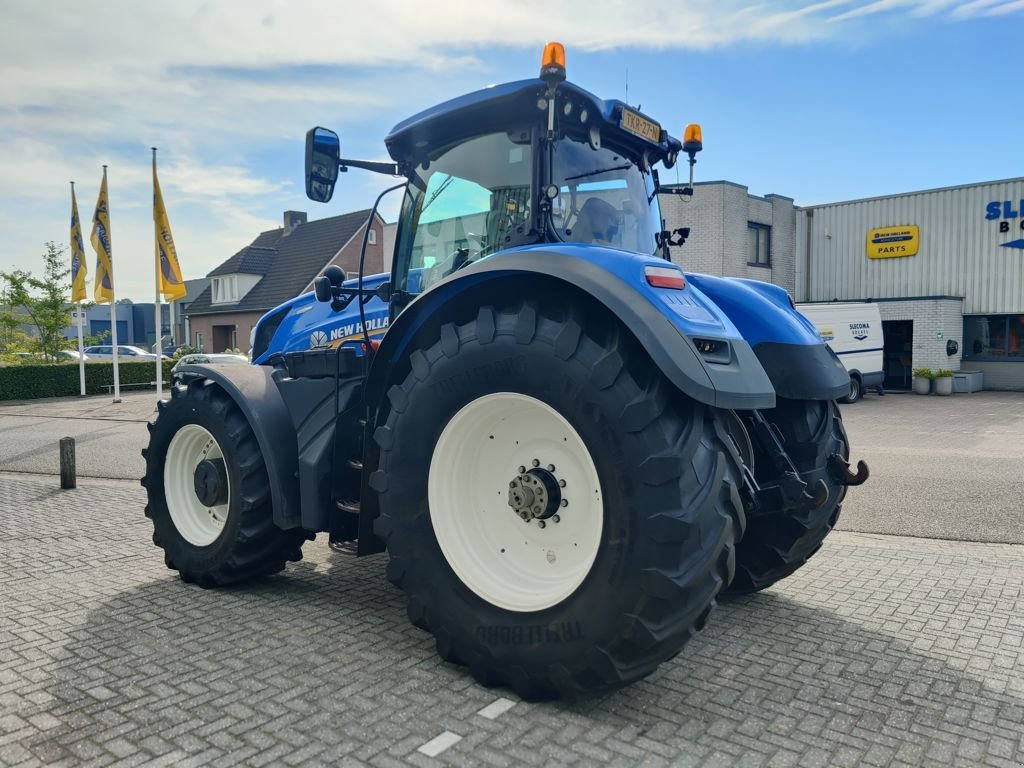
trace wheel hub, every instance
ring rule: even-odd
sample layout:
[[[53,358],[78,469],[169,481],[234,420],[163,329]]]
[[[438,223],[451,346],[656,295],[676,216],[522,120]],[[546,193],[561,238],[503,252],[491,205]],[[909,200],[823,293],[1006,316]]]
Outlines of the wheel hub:
[[[539,467],[539,460],[534,460],[535,466],[529,470],[521,466],[517,475],[509,484],[508,505],[524,521],[538,520],[543,521],[556,516],[560,508],[564,506],[561,490],[565,482],[559,481],[554,473],[555,467],[549,464],[546,469]]]
[[[222,504],[227,500],[228,488],[225,465],[223,459],[216,458],[201,461],[196,467],[193,480],[194,489],[197,497],[201,504],[208,507]]]

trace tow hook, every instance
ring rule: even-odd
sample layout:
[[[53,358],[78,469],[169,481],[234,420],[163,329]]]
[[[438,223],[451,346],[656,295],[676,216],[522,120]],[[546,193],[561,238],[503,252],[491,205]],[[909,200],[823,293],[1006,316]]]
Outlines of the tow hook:
[[[869,469],[867,464],[862,460],[857,461],[857,469],[856,473],[851,472],[849,462],[839,454],[831,454],[827,461],[827,467],[830,474],[837,483],[846,486],[858,486],[864,483],[869,477]]]

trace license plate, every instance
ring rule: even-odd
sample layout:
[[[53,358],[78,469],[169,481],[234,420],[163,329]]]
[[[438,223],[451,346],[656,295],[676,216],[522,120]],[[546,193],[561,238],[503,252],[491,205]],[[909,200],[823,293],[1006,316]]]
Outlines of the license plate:
[[[623,107],[620,126],[625,130],[649,141],[656,144],[660,143],[661,137],[661,128],[659,124],[644,117],[628,109]]]

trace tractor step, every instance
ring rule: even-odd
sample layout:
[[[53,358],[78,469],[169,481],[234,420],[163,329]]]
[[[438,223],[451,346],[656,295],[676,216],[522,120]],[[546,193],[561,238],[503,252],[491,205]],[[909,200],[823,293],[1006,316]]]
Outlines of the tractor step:
[[[358,540],[352,540],[342,541],[330,540],[328,546],[333,551],[348,556],[356,556],[358,553]]]
[[[359,500],[343,499],[336,502],[337,508],[342,511],[353,514],[359,514],[361,510]]]

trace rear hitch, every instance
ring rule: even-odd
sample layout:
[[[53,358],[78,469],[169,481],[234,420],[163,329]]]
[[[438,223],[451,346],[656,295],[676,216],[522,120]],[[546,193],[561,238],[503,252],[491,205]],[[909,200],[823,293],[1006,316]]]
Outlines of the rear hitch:
[[[837,483],[847,486],[858,486],[864,483],[869,477],[869,469],[867,464],[862,460],[858,460],[856,473],[850,471],[850,463],[839,454],[831,454],[827,461],[827,467],[830,474]]]
[[[785,449],[783,437],[776,427],[765,419],[759,410],[751,413],[752,434],[779,473],[780,478],[778,482],[755,488],[755,500],[757,509],[747,511],[755,513],[761,509],[781,508],[792,511],[811,509],[819,509],[827,503],[829,495],[828,485],[820,478],[809,483],[804,481]]]

